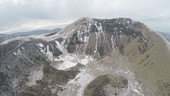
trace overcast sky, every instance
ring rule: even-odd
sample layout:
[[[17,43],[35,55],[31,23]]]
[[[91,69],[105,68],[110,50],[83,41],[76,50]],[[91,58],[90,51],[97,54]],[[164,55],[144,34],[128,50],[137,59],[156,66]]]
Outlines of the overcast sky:
[[[45,29],[49,28],[50,29],[59,27],[63,27],[77,19],[78,19],[82,17],[105,18],[109,18],[126,17],[143,22],[151,28],[156,31],[170,32],[170,0],[0,0],[0,33],[3,33],[19,31],[24,31],[38,29]]]

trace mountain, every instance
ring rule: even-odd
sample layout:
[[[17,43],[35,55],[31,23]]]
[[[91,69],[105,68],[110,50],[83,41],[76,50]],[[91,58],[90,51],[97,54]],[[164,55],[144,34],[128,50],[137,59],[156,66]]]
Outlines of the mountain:
[[[164,40],[160,35],[150,29],[145,25],[143,23],[126,18],[103,19],[89,18],[82,18],[67,26],[62,32],[46,35],[41,35],[24,37],[12,40],[7,43],[0,43],[0,96],[169,96],[170,94],[170,58],[170,48],[169,43]]]
[[[36,35],[46,34],[55,33],[61,31],[63,29],[57,28],[56,28],[52,30],[36,30],[24,32],[16,32],[11,34],[14,35],[19,36],[23,36]]]
[[[170,34],[168,33],[163,32],[159,32],[161,35],[169,41],[170,41]]]
[[[0,34],[0,43],[6,40],[16,37],[17,36],[6,34]]]
[[[57,28],[56,28],[52,30],[36,30],[25,32],[17,32],[9,34],[0,34],[0,43],[9,43],[7,42],[11,41],[23,38],[28,38],[24,36],[31,36],[36,35],[34,36],[39,35],[49,36],[55,34],[56,34],[56,33],[61,31],[63,29]]]

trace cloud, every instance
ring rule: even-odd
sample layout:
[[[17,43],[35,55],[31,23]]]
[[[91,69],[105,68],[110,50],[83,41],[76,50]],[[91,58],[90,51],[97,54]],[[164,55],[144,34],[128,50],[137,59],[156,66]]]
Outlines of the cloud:
[[[45,29],[52,29],[56,28],[57,25],[58,28],[62,28],[69,24],[73,22],[72,20],[70,21],[65,21],[61,22],[55,21],[46,21],[45,23],[45,21],[33,23],[20,24],[22,25],[12,27],[6,30],[1,31],[1,33],[8,33],[17,32],[28,31],[32,30]]]
[[[168,11],[170,8],[169,4],[170,2],[169,0],[115,0],[0,0],[0,31],[1,33],[8,32],[13,29],[16,29],[12,31],[31,29],[35,27],[37,24],[37,26],[41,25],[47,25],[46,27],[52,26],[61,27],[57,25],[56,26],[54,22],[59,23],[63,23],[68,21],[72,21],[79,18],[84,17],[108,18],[121,17],[127,17],[144,22],[152,28],[161,31],[169,31],[170,29],[170,22],[169,24],[170,18],[170,12]],[[21,27],[24,25],[26,27]],[[30,26],[30,25],[34,25],[35,26]]]

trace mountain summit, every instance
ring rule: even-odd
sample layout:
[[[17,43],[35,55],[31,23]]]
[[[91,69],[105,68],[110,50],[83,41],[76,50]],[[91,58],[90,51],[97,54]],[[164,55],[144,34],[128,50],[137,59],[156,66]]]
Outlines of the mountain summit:
[[[68,52],[72,53],[75,52],[80,54],[82,52],[88,55],[92,55],[95,57],[102,57],[106,55],[106,56],[114,51],[114,50],[119,49],[119,50],[123,55],[124,53],[124,47],[128,45],[132,40],[140,36],[141,38],[145,40],[146,39],[142,33],[139,29],[140,27],[144,27],[145,25],[139,22],[132,21],[132,20],[127,18],[111,19],[96,19],[88,18],[85,18],[78,20],[72,24],[66,27],[63,33],[61,33],[64,38],[65,40],[66,38],[65,44],[69,45],[67,46]]]
[[[128,18],[101,19],[91,18],[82,18],[67,26],[62,32],[54,34],[34,36],[19,37],[0,43],[0,96],[71,96],[170,96],[170,63],[170,53],[169,44],[163,38],[143,24],[137,21],[134,21]]]

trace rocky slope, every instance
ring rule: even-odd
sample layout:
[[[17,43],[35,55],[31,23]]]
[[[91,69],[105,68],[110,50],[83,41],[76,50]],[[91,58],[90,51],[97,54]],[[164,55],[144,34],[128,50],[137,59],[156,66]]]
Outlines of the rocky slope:
[[[13,39],[12,41],[6,41],[0,44],[0,96],[169,96],[170,94],[170,63],[169,65],[170,59],[169,46],[161,37],[141,23],[127,18],[104,19],[82,18],[69,25],[60,33],[43,36],[25,37]]]

